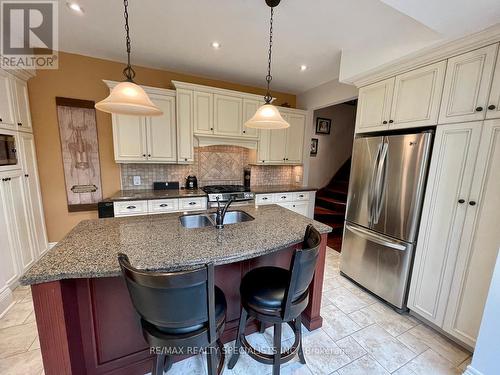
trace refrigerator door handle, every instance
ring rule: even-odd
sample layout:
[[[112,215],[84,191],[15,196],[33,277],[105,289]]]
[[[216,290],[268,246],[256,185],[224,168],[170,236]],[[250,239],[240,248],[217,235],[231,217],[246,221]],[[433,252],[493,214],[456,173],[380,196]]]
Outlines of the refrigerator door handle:
[[[376,208],[375,191],[377,171],[377,166],[379,162],[380,156],[381,151],[383,147],[383,143],[380,143],[378,146],[377,152],[373,166],[371,179],[370,180],[370,185],[368,191],[368,225],[370,228],[373,224],[374,219],[374,215]]]
[[[383,187],[386,176],[387,170],[386,165],[388,150],[388,145],[387,141],[384,141],[380,153],[380,155],[377,167],[377,172],[375,186],[375,208],[372,223],[377,224],[380,216],[381,206],[381,202],[384,192]]]
[[[367,240],[396,250],[403,251],[407,250],[407,245],[396,240],[388,239],[384,236],[379,235],[371,231],[362,228],[356,227],[346,222],[346,228],[361,237]]]

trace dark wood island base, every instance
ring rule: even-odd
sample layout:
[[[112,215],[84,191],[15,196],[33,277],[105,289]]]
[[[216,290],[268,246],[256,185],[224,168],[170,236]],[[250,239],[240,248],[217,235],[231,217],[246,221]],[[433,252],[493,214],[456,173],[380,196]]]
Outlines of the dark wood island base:
[[[151,371],[152,359],[149,348],[143,338],[138,316],[131,303],[124,280],[120,277],[107,277],[103,278],[69,279],[31,285],[44,368],[46,375],[114,374],[127,375],[142,375]],[[233,263],[216,266],[215,273],[217,286],[224,291],[227,301],[227,321],[222,342],[229,342],[236,338],[240,307],[239,287],[241,279],[245,273],[254,268],[266,265],[274,265],[289,268],[291,256],[296,246],[259,257]],[[326,234],[322,234],[319,259],[314,278],[310,287],[310,298],[308,306],[303,315],[302,321],[308,330],[314,330],[322,326],[320,311],[326,250]],[[255,332],[258,328],[251,323],[247,329],[247,333]]]

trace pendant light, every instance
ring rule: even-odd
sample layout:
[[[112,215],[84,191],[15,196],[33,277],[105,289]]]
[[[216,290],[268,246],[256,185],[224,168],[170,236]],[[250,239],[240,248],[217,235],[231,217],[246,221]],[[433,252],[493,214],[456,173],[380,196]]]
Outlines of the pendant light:
[[[126,38],[127,60],[127,67],[122,71],[127,80],[120,83],[113,88],[109,96],[95,105],[95,108],[104,112],[119,114],[141,116],[158,116],[164,114],[150,99],[146,93],[139,85],[135,84],[133,80],[136,74],[130,63],[131,46],[130,42],[128,18],[128,0],[124,0],[124,11]]]
[[[275,106],[271,104],[272,98],[270,91],[270,84],[272,80],[271,70],[272,56],[273,30],[273,23],[274,9],[280,2],[280,0],[266,0],[266,4],[271,8],[270,27],[269,52],[268,53],[268,73],[266,77],[267,87],[267,92],[264,98],[265,102],[256,112],[253,117],[244,124],[247,128],[266,129],[271,129],[269,130],[289,128],[290,124],[283,119],[279,111]]]

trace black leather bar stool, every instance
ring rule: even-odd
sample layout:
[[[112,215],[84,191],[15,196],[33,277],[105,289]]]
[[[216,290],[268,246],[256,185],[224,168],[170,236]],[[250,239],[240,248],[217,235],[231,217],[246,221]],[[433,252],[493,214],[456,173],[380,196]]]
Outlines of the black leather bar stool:
[[[273,365],[273,375],[278,375],[280,371],[280,365],[287,362],[293,358],[297,352],[301,363],[306,364],[302,346],[301,315],[309,303],[309,286],[313,277],[319,253],[319,247],[321,240],[320,233],[311,225],[307,226],[302,248],[296,250],[292,258],[290,271],[277,267],[261,267],[250,271],[243,277],[240,287],[242,306],[237,339],[235,345],[235,351],[228,365],[230,370],[234,367],[239,357],[242,346],[252,358],[262,363]],[[244,331],[247,323],[251,319],[255,319],[261,323],[261,329],[266,322],[274,324],[273,354],[262,353],[253,348],[246,339]],[[295,339],[292,347],[281,353],[281,341],[282,323],[288,323],[294,331]]]
[[[226,310],[226,300],[222,291],[214,285],[214,266],[210,263],[203,267],[194,270],[178,272],[151,272],[138,270],[131,265],[128,258],[125,254],[119,254],[118,259],[134,306],[141,317],[141,322],[144,338],[153,350],[160,350],[156,354],[152,372],[153,375],[161,375],[170,368],[173,362],[171,354],[189,354],[198,353],[206,349],[209,375],[219,374],[223,371],[224,357],[224,349],[220,337],[224,329]],[[219,362],[215,361],[219,355]]]

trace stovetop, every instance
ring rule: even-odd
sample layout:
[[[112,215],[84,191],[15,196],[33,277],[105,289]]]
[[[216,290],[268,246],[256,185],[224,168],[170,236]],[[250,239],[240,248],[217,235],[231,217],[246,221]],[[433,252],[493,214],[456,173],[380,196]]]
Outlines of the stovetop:
[[[208,194],[230,193],[243,192],[247,191],[250,189],[246,189],[243,185],[213,185],[209,186],[206,186],[201,189],[204,191]]]

